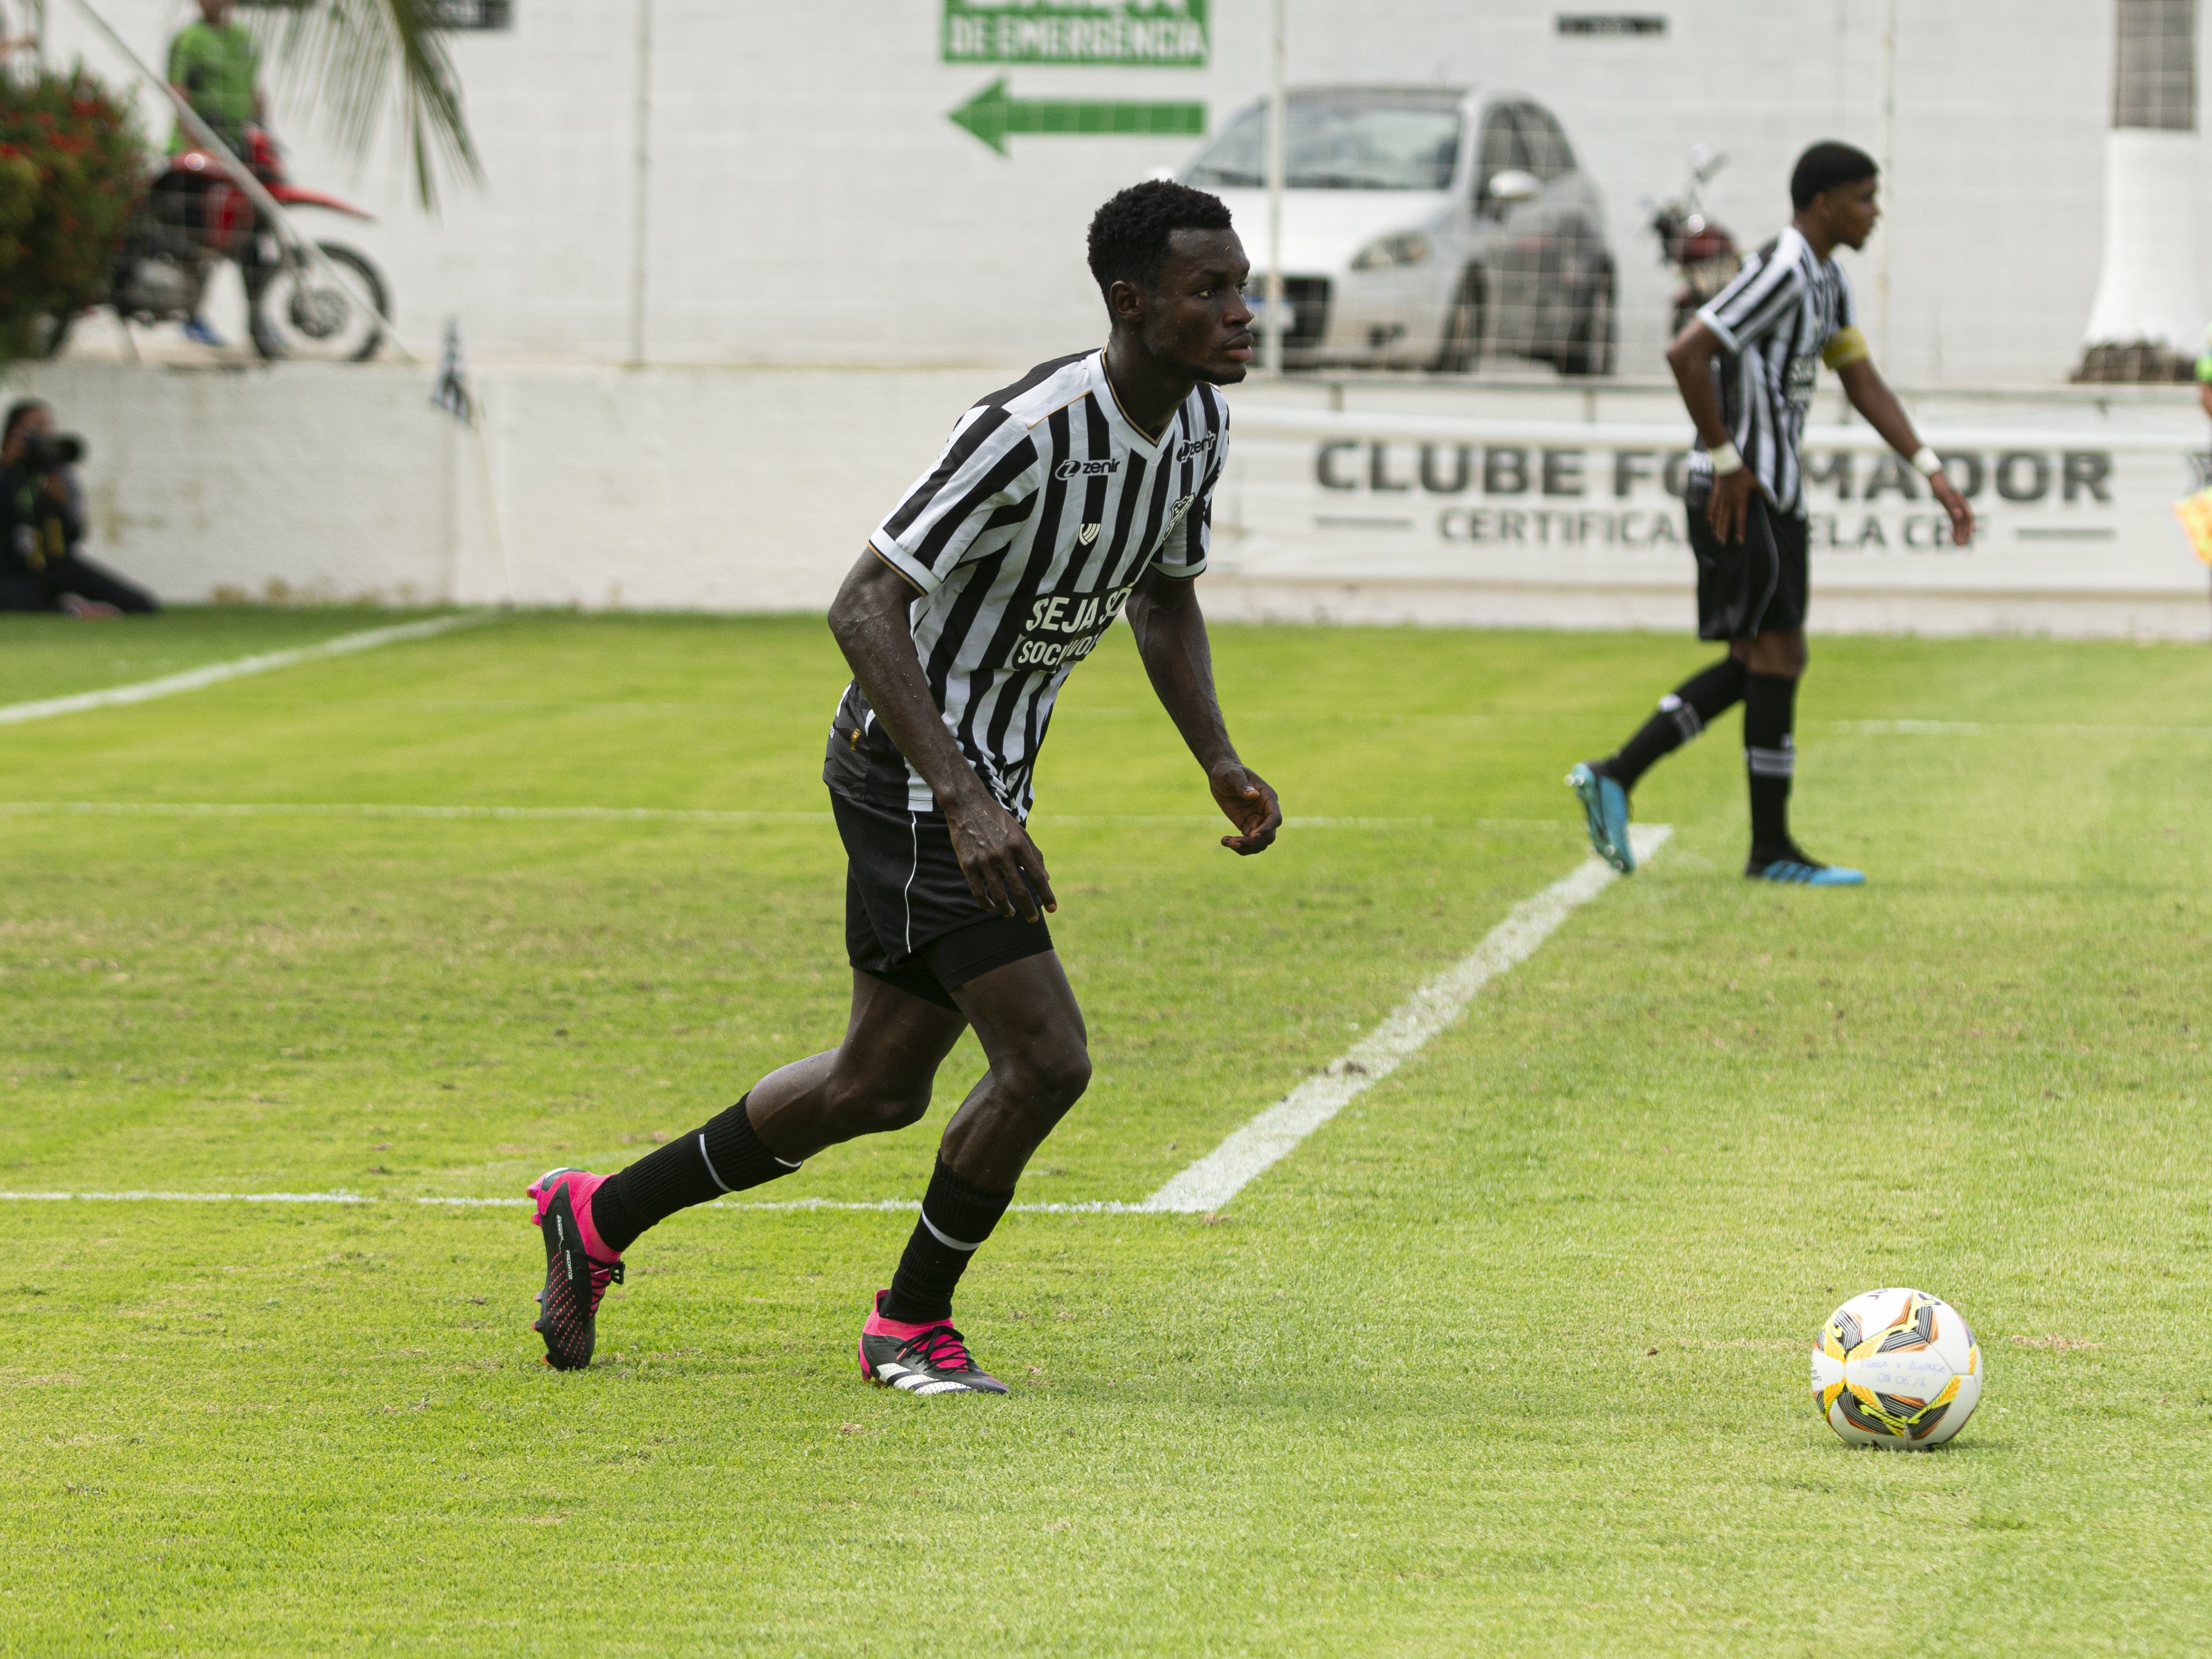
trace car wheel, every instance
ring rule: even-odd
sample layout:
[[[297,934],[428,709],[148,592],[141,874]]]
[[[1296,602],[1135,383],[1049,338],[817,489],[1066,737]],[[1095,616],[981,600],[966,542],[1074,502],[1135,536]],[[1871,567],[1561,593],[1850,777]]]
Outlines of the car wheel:
[[[1480,360],[1486,301],[1486,284],[1480,267],[1469,267],[1464,273],[1446,313],[1443,340],[1433,366],[1434,372],[1443,374],[1465,374],[1474,368]]]
[[[1559,362],[1561,374],[1574,376],[1601,376],[1613,373],[1616,346],[1615,278],[1610,264],[1601,265],[1578,313]]]

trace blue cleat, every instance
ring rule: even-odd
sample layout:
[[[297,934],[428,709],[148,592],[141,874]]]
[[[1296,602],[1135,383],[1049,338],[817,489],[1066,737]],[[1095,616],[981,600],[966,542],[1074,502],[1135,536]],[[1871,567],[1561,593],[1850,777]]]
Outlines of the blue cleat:
[[[1747,878],[1779,884],[1819,887],[1860,886],[1867,883],[1865,872],[1854,868],[1818,863],[1794,848],[1788,855],[1762,860],[1755,853],[1744,871]]]
[[[1636,866],[1628,831],[1629,808],[1627,793],[1618,782],[1587,763],[1577,763],[1564,781],[1575,791],[1584,807],[1588,836],[1595,854],[1620,873],[1632,873]]]

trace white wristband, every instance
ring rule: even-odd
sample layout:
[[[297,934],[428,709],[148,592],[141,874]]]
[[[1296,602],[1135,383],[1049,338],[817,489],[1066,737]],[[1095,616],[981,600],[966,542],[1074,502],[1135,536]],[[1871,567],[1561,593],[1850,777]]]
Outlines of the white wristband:
[[[1942,462],[1932,447],[1923,445],[1911,458],[1911,465],[1923,476],[1932,477],[1942,470]]]
[[[1712,472],[1716,478],[1726,477],[1741,469],[1744,464],[1737,449],[1732,443],[1726,443],[1709,452]]]

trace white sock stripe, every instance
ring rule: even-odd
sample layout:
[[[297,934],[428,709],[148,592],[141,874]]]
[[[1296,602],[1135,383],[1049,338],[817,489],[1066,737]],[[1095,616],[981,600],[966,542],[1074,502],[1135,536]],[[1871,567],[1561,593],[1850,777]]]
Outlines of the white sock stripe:
[[[1795,775],[1795,749],[1768,749],[1747,745],[1745,751],[1747,767],[1753,775],[1769,777],[1790,777]]]
[[[723,1193],[729,1194],[736,1190],[723,1182],[708,1154],[705,1134],[702,1130],[697,1137],[700,1153],[703,1163],[710,1176]]]
[[[920,1212],[921,1223],[937,1240],[946,1247],[964,1252],[972,1252],[980,1248],[981,1240],[970,1243],[956,1238],[947,1234],[931,1220],[925,1207]]]

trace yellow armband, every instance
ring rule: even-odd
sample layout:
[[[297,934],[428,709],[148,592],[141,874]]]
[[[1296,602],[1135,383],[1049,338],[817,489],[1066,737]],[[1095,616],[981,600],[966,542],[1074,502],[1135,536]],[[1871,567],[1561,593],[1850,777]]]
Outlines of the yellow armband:
[[[1829,338],[1822,350],[1822,361],[1832,371],[1838,371],[1850,365],[1867,360],[1871,353],[1860,330],[1855,326],[1847,326],[1839,330]]]

